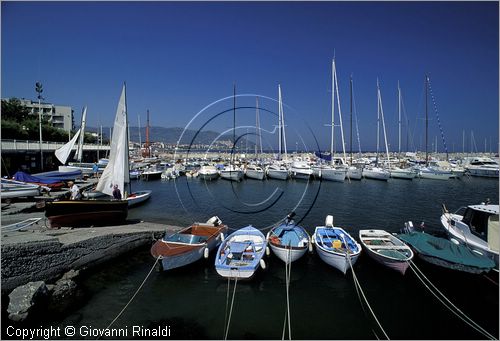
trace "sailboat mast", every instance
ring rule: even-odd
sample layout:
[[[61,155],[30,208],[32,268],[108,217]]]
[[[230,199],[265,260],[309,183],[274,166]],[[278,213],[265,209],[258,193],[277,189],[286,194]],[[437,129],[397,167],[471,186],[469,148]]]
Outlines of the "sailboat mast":
[[[350,82],[350,163],[352,166],[352,136],[353,132],[352,128],[353,112],[353,108],[352,89],[352,75],[351,73]]]
[[[281,88],[280,91],[280,98],[281,98],[280,102],[281,114],[282,130],[283,130],[282,134],[283,138],[283,143],[284,157],[286,161],[287,159],[287,148],[285,128],[284,114],[283,103],[281,93]]]
[[[147,111],[147,117],[146,134],[146,140],[145,149],[145,153],[147,157],[151,157],[151,155],[149,145],[149,108]]]
[[[386,153],[388,165],[389,168],[390,166],[390,160],[388,146],[386,130],[385,123],[383,108],[382,102],[381,95],[379,96],[380,110],[381,115],[383,130],[384,134],[384,138]],[[380,94],[380,90],[379,88],[379,92]]]
[[[130,178],[129,151],[129,129],[127,135],[126,133],[125,154],[125,158],[124,162],[126,168],[124,174],[124,182],[129,184],[129,194],[132,194],[132,190]],[[125,104],[125,125],[128,129],[129,128],[128,117],[128,108],[127,104],[126,87],[126,82],[124,82]],[[124,192],[123,197],[123,198],[127,198],[127,194],[126,196]]]
[[[399,82],[398,80],[398,124],[399,128],[398,135],[398,153],[400,156],[401,152],[401,94]]]
[[[379,104],[380,100],[380,95],[379,82],[377,77],[377,134],[376,153],[376,166],[378,166],[378,162],[379,144],[379,139],[380,121],[380,108]]]
[[[141,151],[142,147],[141,134],[141,130],[140,115],[138,115],[138,125],[139,141],[139,152]]]
[[[233,157],[233,155],[235,151],[236,146],[235,145],[235,130],[236,112],[236,86],[234,82],[233,85],[233,149],[231,153],[230,161],[230,165],[232,165]]]
[[[335,59],[332,59],[332,97],[331,104],[332,102],[331,121],[331,143],[330,147],[331,165],[335,164],[334,163],[334,113],[335,109],[334,100],[335,80]]]
[[[428,166],[428,77],[429,76],[425,75],[425,158],[426,166]]]
[[[338,78],[336,72],[336,67],[335,69],[335,82],[336,94],[338,109],[339,113],[339,117],[341,134],[342,149],[343,155],[343,161],[345,164],[346,160],[346,155],[345,144],[343,128],[343,124],[341,108],[340,103],[339,95]]]
[[[281,160],[282,142],[282,124],[281,105],[281,91],[280,84],[278,84],[278,90],[279,94],[278,99],[278,134],[279,140],[278,155],[278,159]]]

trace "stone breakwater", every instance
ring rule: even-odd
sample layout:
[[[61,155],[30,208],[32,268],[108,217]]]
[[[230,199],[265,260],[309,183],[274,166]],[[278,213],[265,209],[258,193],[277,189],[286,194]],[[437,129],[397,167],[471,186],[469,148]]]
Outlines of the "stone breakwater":
[[[167,231],[173,232],[182,229],[179,227],[143,222],[129,223],[125,225],[94,228],[66,229],[57,230],[38,228],[28,231],[21,231],[2,233],[1,258],[1,273],[2,291],[9,291],[28,282],[41,281],[50,281],[73,269],[78,270],[85,269],[119,256],[140,246],[151,243],[153,239],[159,238]]]

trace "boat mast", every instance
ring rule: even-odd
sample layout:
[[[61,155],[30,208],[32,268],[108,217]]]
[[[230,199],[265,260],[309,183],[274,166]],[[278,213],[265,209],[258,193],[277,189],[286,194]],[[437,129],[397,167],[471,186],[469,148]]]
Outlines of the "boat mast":
[[[331,164],[333,167],[334,163],[334,115],[335,107],[334,103],[335,93],[334,95],[335,87],[335,58],[333,58],[332,61],[332,97],[331,104],[332,102],[331,121],[331,141],[330,150]]]
[[[235,129],[236,111],[236,86],[234,82],[233,84],[233,147],[230,158],[230,165],[231,167],[232,163],[236,146],[235,143]]]
[[[142,148],[141,135],[141,128],[140,119],[140,115],[138,115],[138,125],[139,141],[139,152],[140,152]]]
[[[426,166],[428,166],[428,77],[429,76],[425,75],[425,158]]]
[[[380,110],[383,128],[384,135],[384,139],[386,152],[388,165],[386,166],[390,167],[390,160],[388,146],[386,130],[385,123],[383,108],[381,96],[380,94],[379,96]],[[380,93],[380,88],[379,90],[379,95]]]
[[[379,82],[377,77],[377,134],[376,153],[376,166],[378,166],[378,162],[379,144],[379,139],[380,121],[380,108],[379,103],[380,99],[380,95]]]
[[[147,118],[146,135],[145,153],[148,156],[146,157],[151,157],[151,154],[149,146],[149,112],[149,108],[147,111]]]
[[[352,75],[351,73],[350,80],[350,163],[352,166],[352,134],[353,132],[352,128],[353,110],[352,88]]]
[[[124,182],[129,184],[129,194],[132,194],[132,190],[130,178],[129,151],[129,134],[126,134],[125,153],[125,157],[124,164],[126,168],[124,174]],[[125,104],[125,125],[128,129],[129,126],[128,121],[128,111],[126,95],[126,82],[124,82]],[[124,192],[123,197],[123,198],[127,198],[127,194],[126,196]]]
[[[262,155],[263,151],[262,150],[262,140],[260,126],[259,104],[259,102],[258,97],[256,97],[256,133],[258,137],[258,140],[256,140],[255,150],[256,158],[257,158],[258,149],[257,142],[259,143],[260,151],[260,155],[258,156]]]
[[[278,126],[279,146],[278,151],[278,160],[281,160],[282,142],[282,124],[281,105],[281,91],[280,84],[278,84],[278,90],[279,94],[278,101]]]
[[[400,158],[401,150],[401,94],[399,82],[398,80],[398,124],[399,128],[398,135],[398,154]]]
[[[335,83],[336,92],[337,102],[339,114],[340,127],[341,133],[341,137],[343,156],[343,162],[346,163],[346,159],[345,142],[344,138],[342,116],[340,102],[339,97],[338,78],[336,74],[335,61],[334,59],[334,62]]]

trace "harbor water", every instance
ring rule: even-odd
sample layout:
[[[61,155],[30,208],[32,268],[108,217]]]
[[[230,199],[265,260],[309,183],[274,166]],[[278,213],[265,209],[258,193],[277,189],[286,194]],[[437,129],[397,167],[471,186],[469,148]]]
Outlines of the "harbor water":
[[[245,180],[237,183],[220,179],[208,182],[194,178],[181,177],[176,180],[136,181],[132,183],[132,190],[153,189],[153,196],[146,204],[129,210],[129,218],[183,226],[218,215],[232,230],[249,225],[266,231],[293,210],[297,220],[311,234],[316,226],[324,224],[326,215],[333,215],[335,226],[341,226],[358,240],[358,230],[370,228],[398,232],[408,220],[428,231],[439,231],[442,203],[451,211],[470,204],[477,204],[489,198],[492,203],[498,203],[498,179],[467,178],[445,181],[416,179],[412,181],[392,179],[387,182],[367,180],[340,183],[320,181]],[[129,329],[128,338],[132,338],[130,326],[169,326],[171,339],[222,339],[235,283],[228,289],[228,281],[215,273],[213,252],[209,257],[189,266],[166,272],[152,271],[138,294],[111,327]],[[350,270],[346,275],[327,265],[313,252],[292,263],[290,288],[291,339],[374,339],[385,338],[365,304],[361,304]],[[362,252],[354,270],[373,312],[389,337],[393,339],[485,339],[481,335],[443,306],[409,269],[404,276],[375,262]],[[63,318],[43,320],[43,326],[106,328],[126,305],[154,266],[155,260],[145,247],[100,266],[85,275],[81,284],[86,300]],[[267,270],[259,269],[253,280],[237,282],[228,335],[229,339],[282,339],[286,307],[285,264],[272,254],[265,258]],[[498,274],[475,275],[438,267],[415,258],[415,263],[430,280],[459,308],[488,332],[498,338],[499,330],[499,301]],[[95,335],[91,336],[79,335],[85,339],[96,339]]]

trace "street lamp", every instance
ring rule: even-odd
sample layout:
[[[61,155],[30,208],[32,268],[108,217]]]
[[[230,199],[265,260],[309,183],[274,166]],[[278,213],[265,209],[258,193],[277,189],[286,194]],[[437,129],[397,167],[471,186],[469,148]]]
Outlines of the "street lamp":
[[[39,137],[40,157],[40,162],[42,172],[43,170],[43,160],[42,141],[42,120],[41,105],[41,101],[42,97],[41,94],[43,91],[42,83],[40,82],[36,82],[35,87],[35,89],[38,94],[39,114]]]

